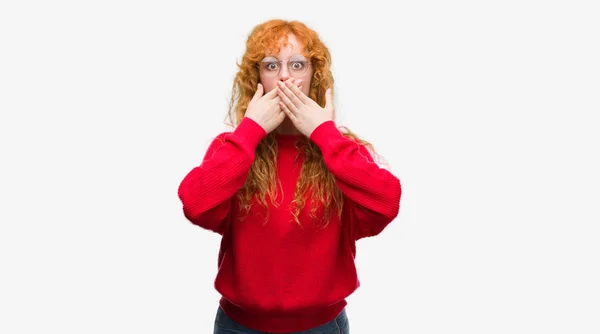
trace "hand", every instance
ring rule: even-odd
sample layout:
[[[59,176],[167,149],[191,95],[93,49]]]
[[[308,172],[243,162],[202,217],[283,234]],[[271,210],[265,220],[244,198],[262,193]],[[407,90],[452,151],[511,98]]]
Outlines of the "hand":
[[[335,112],[332,101],[331,89],[326,90],[326,105],[322,109],[315,101],[308,97],[289,79],[285,83],[278,82],[277,94],[281,99],[280,106],[284,113],[289,117],[296,128],[304,135],[309,137],[318,126],[327,121],[334,119]]]
[[[257,123],[268,133],[269,133],[279,126],[285,118],[286,114],[282,112],[279,104],[281,101],[277,94],[277,90],[275,89],[263,95],[263,86],[259,83],[256,91],[246,110],[245,116],[251,119]]]

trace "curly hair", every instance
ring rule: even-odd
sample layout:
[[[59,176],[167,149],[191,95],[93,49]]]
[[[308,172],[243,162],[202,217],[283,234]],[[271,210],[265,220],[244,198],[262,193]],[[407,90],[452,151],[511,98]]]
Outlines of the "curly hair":
[[[293,34],[304,47],[305,56],[311,61],[314,70],[309,91],[309,97],[318,103],[321,107],[325,106],[325,92],[329,87],[333,91],[334,78],[330,69],[331,57],[328,49],[320,39],[317,33],[301,22],[276,19],[264,22],[254,27],[247,39],[245,52],[240,63],[236,62],[238,71],[234,79],[228,114],[231,127],[239,125],[256,90],[260,79],[257,65],[267,54],[278,53],[283,43],[285,46],[289,34]],[[336,184],[335,178],[325,164],[321,151],[314,143],[304,136],[296,145],[303,156],[304,160],[290,209],[296,223],[302,227],[298,217],[309,197],[311,206],[309,216],[315,219],[319,204],[323,206],[324,212],[320,226],[326,227],[334,211],[341,218],[343,203],[343,196]],[[276,159],[278,150],[275,135],[272,131],[259,144],[255,153],[255,158],[244,186],[237,194],[241,209],[246,214],[241,216],[241,220],[250,213],[252,197],[263,207],[268,208],[267,197],[274,207],[280,206],[275,200],[278,189],[281,185],[276,176]],[[371,152],[375,153],[371,144],[359,138],[344,126],[343,135],[369,148]],[[267,209],[265,223],[269,220],[269,213]]]

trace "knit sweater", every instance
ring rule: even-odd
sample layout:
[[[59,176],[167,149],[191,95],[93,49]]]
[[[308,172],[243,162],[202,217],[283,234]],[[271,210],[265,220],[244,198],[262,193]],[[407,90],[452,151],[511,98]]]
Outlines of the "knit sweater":
[[[324,229],[320,221],[309,216],[311,202],[308,200],[299,215],[300,226],[294,221],[290,207],[302,165],[302,156],[294,144],[302,135],[276,135],[278,151],[276,162],[277,177],[281,182],[274,207],[268,199],[268,222],[265,209],[253,199],[250,213],[242,222],[238,219],[243,213],[239,209],[236,193],[243,187],[254,159],[257,146],[266,135],[265,129],[246,116],[233,131],[219,134],[211,143],[201,164],[190,171],[181,182],[178,191],[185,217],[194,224],[222,235],[218,261],[218,270],[214,284],[221,296],[220,305],[230,318],[246,327],[265,332],[279,333],[303,331],[333,320],[346,305],[346,298],[360,286],[354,261],[356,252],[355,242],[359,239],[379,234],[398,214],[401,192],[400,180],[385,169],[378,166],[364,146],[342,134],[333,121],[324,122],[313,131],[309,138],[321,150],[325,164],[332,173],[343,196],[344,201],[341,220],[334,209],[331,219]],[[316,212],[322,216],[324,211],[322,207]]]

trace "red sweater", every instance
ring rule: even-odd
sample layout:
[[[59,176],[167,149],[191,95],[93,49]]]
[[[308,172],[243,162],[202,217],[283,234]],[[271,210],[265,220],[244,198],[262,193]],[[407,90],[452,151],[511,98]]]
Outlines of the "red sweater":
[[[341,223],[336,212],[325,229],[314,228],[308,205],[300,213],[299,219],[303,228],[297,225],[288,207],[292,201],[302,162],[294,162],[299,154],[293,143],[301,136],[278,135],[277,176],[281,180],[283,196],[277,195],[278,207],[269,206],[270,218],[264,225],[264,208],[254,204],[247,218],[240,222],[236,193],[243,187],[254,159],[256,147],[266,135],[265,130],[251,119],[245,117],[234,131],[220,134],[211,144],[201,164],[190,171],[180,184],[178,194],[182,202],[184,215],[194,224],[222,235],[215,288],[222,296],[220,304],[226,314],[235,321],[247,327],[261,331],[277,333],[303,331],[333,320],[346,305],[346,298],[359,287],[355,263],[355,241],[361,238],[377,235],[398,215],[401,192],[400,181],[387,170],[379,167],[365,147],[342,135],[333,121],[327,121],[314,130],[310,138],[321,150],[326,165],[333,174],[344,199]]]

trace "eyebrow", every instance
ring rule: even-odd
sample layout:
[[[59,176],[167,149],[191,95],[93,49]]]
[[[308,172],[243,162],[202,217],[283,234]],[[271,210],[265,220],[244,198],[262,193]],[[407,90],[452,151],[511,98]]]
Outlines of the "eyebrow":
[[[301,53],[297,53],[298,54],[291,55],[293,56],[289,58],[298,57],[307,58],[306,56]],[[275,55],[265,55],[264,58],[275,58],[280,59]]]

